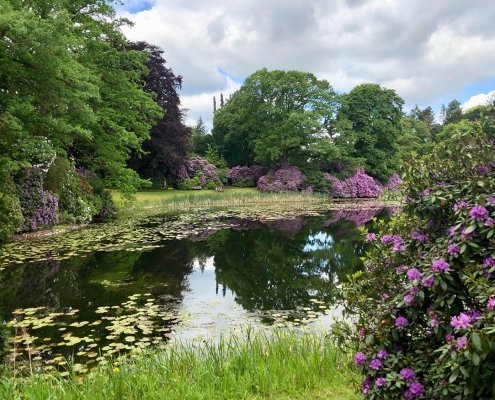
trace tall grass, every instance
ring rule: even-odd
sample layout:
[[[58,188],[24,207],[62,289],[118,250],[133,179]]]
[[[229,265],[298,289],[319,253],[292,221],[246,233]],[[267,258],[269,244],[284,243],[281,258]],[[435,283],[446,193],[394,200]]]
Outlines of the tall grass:
[[[301,334],[280,331],[268,337],[260,333],[248,335],[247,339],[236,336],[214,342],[209,340],[202,345],[178,343],[161,350],[141,354],[135,358],[121,357],[115,363],[100,367],[82,379],[73,374],[68,378],[34,375],[22,378],[7,377],[0,382],[0,399],[59,400],[63,399],[94,400],[139,400],[150,399],[184,400],[207,399],[334,399],[347,400],[358,399],[348,381],[354,376],[349,367],[349,359],[340,353],[322,334]]]

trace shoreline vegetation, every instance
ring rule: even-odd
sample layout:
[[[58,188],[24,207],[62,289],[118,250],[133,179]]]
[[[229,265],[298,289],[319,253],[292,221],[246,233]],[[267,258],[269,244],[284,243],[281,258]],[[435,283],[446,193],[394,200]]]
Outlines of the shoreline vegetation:
[[[65,373],[54,375],[40,375],[35,373],[22,377],[15,377],[10,370],[0,383],[0,398],[12,400],[22,399],[43,400],[49,398],[53,400],[72,399],[86,400],[139,399],[254,399],[304,399],[353,400],[359,398],[350,382],[358,378],[351,368],[351,356],[343,354],[327,336],[314,332],[302,334],[296,331],[275,330],[269,334],[258,332],[254,333],[248,329],[241,335],[235,335],[215,341],[208,340],[198,344],[179,342],[168,345],[158,350],[117,358],[85,375],[76,374],[74,366]]]

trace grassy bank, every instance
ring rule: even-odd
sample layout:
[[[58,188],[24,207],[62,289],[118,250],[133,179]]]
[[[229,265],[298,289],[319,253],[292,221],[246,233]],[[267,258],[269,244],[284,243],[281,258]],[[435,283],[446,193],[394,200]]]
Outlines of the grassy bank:
[[[176,209],[185,209],[195,207],[232,206],[241,206],[255,204],[271,204],[310,203],[321,203],[328,200],[326,196],[300,193],[282,193],[278,194],[268,193],[261,193],[255,188],[227,188],[222,192],[217,192],[210,190],[184,191],[176,190],[148,191],[138,192],[134,197],[132,202],[125,201],[118,193],[114,192],[112,194],[115,203],[123,215],[146,211],[154,211]]]
[[[248,341],[237,337],[221,340],[216,343],[208,342],[199,347],[188,344],[174,344],[164,349],[140,355],[134,358],[121,358],[115,363],[102,366],[87,376],[66,378],[47,376],[34,376],[19,378],[8,377],[0,382],[0,399],[60,400],[64,399],[93,400],[120,400],[165,399],[169,400],[208,399],[308,399],[345,400],[358,399],[350,383],[353,374],[348,367],[349,359],[340,353],[322,335],[310,334],[302,336],[289,332],[278,332],[269,338],[260,334],[252,335]]]

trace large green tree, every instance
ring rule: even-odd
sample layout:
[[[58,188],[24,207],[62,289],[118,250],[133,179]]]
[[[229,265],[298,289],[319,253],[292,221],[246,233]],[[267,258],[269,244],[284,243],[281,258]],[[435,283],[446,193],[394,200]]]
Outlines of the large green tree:
[[[230,165],[257,163],[270,166],[290,163],[300,165],[307,161],[310,145],[319,140],[335,117],[337,105],[337,96],[327,81],[317,79],[313,74],[306,72],[261,69],[248,77],[243,85],[222,108],[215,112],[214,119],[213,136],[220,151]]]
[[[377,84],[367,83],[356,86],[349,94],[344,96],[338,118],[343,127],[341,134],[344,138],[348,136],[352,138],[354,157],[363,159],[365,170],[383,183],[398,169],[398,149],[397,142],[402,129],[401,122],[403,101],[393,90],[384,88]]]

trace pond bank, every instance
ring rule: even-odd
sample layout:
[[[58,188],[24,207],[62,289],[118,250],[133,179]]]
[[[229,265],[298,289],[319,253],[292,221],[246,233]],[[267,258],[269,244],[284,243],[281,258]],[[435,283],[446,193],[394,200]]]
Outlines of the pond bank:
[[[72,370],[67,377],[33,375],[15,378],[11,375],[0,381],[0,399],[19,399],[44,400],[48,398],[55,400],[78,399],[82,400],[159,399],[177,400],[196,399],[237,399],[302,399],[353,400],[358,398],[350,382],[356,377],[350,368],[350,358],[339,352],[325,336],[311,333],[301,336],[294,332],[278,330],[270,337],[253,333],[249,340],[237,337],[222,340],[218,343],[206,342],[198,348],[188,344],[175,344],[167,348],[137,355],[133,358],[121,358],[104,365],[88,375],[81,376]]]

